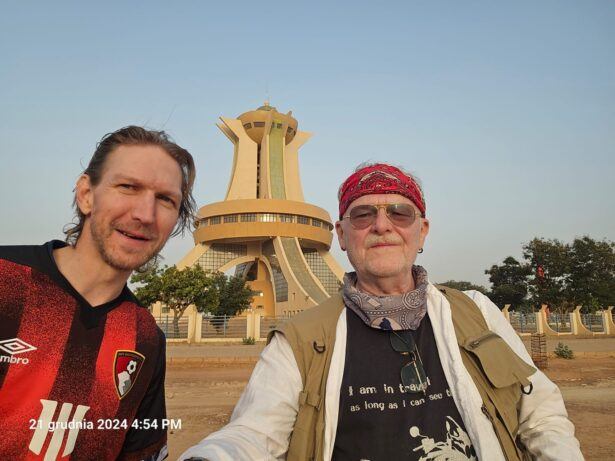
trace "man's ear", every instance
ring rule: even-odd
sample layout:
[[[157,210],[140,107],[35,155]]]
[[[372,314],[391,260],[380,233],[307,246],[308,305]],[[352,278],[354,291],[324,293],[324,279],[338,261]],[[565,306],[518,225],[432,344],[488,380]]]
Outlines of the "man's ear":
[[[430,224],[428,219],[424,218],[421,219],[421,224],[419,237],[420,245],[421,249],[424,245],[424,243],[429,232],[429,230]]]
[[[90,177],[86,174],[82,174],[79,178],[76,184],[75,191],[75,198],[77,206],[82,214],[86,216],[90,214],[92,209],[93,195],[93,190]]]
[[[338,240],[338,242],[342,251],[346,251],[344,240],[344,232],[343,230],[341,221],[337,221],[335,224],[335,229],[337,234]]]

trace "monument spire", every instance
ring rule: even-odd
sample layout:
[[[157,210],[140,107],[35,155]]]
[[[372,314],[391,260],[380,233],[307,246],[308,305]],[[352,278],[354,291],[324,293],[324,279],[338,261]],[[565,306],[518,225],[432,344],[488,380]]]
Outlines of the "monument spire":
[[[252,307],[265,315],[282,315],[296,312],[320,303],[338,291],[344,271],[329,253],[332,237],[333,223],[327,210],[305,202],[299,172],[298,151],[310,138],[312,134],[298,130],[298,123],[290,111],[286,114],[278,112],[266,99],[262,107],[231,118],[221,117],[218,126],[233,144],[233,166],[224,201],[204,205],[199,211],[194,232],[195,248],[177,265],[181,267],[199,263],[204,269],[226,272],[234,267],[236,275],[245,277],[253,290],[257,292]]]

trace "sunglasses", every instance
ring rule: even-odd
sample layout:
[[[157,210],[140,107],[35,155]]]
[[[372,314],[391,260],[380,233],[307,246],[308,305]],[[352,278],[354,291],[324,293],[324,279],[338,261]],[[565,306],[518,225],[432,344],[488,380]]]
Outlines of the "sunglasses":
[[[403,366],[401,370],[401,382],[406,393],[421,393],[426,394],[426,390],[429,384],[423,366],[416,344],[409,331],[401,334],[391,330],[389,337],[391,345],[393,349],[401,354],[410,358],[410,362]]]
[[[395,204],[369,205],[360,205],[352,208],[346,216],[341,219],[349,219],[352,226],[356,229],[364,229],[374,224],[377,218],[379,208],[385,209],[388,219],[395,225],[401,227],[408,227],[413,224],[416,219],[416,213],[415,209],[412,205],[405,203],[399,203]]]

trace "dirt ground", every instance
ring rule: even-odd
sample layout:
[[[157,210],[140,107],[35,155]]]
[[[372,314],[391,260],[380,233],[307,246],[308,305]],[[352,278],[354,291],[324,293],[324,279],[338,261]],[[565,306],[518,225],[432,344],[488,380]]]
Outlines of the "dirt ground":
[[[181,419],[182,428],[169,432],[170,460],[174,460],[187,448],[222,426],[228,421],[233,408],[250,376],[253,364],[208,364],[204,366],[171,364],[167,370],[167,408],[169,418]],[[549,359],[549,366],[545,371],[561,388],[571,420],[575,425],[582,450],[587,460],[615,460],[615,435],[612,430],[615,425],[615,357],[582,357],[571,360]]]

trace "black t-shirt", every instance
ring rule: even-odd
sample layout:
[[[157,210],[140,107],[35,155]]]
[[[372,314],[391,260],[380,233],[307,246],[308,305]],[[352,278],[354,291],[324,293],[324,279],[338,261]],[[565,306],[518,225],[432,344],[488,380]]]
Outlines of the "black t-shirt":
[[[475,460],[476,455],[450,391],[440,362],[430,319],[426,315],[417,330],[411,332],[418,349],[429,384],[425,393],[405,393],[401,381],[401,368],[409,362],[408,357],[396,352],[391,345],[389,332],[368,327],[353,311],[347,308],[347,334],[346,357],[341,389],[338,423],[333,454],[333,461],[454,460]]]
[[[53,258],[53,249],[63,246],[64,242],[54,241],[41,246],[0,247],[0,435],[0,459],[81,460],[158,460],[166,457],[166,430],[163,426],[166,416],[164,393],[165,339],[150,313],[140,305],[126,286],[117,299],[93,308],[70,284],[59,271]]]

